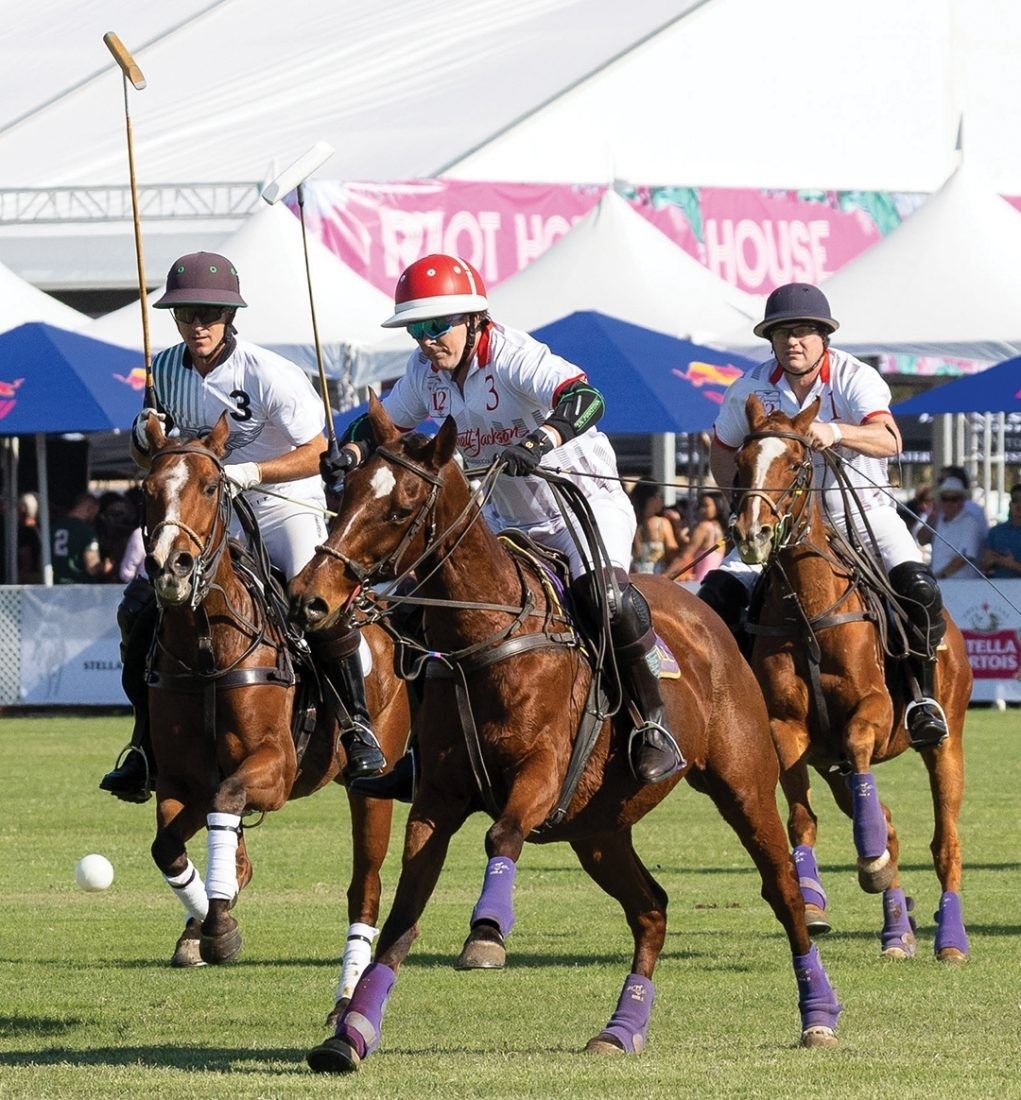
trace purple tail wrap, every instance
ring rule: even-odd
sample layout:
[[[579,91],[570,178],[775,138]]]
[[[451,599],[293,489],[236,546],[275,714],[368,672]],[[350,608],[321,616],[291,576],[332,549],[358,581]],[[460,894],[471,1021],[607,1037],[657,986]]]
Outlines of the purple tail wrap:
[[[379,1047],[382,1020],[389,996],[396,980],[396,973],[384,964],[371,963],[362,974],[350,1002],[343,1011],[337,1023],[336,1035],[350,1044],[362,1060]]]
[[[799,1006],[803,1029],[818,1026],[825,1026],[835,1029],[843,1006],[838,1001],[819,956],[818,947],[814,944],[806,955],[792,956],[799,992]]]
[[[482,893],[472,913],[471,920],[472,925],[481,920],[490,921],[497,925],[502,936],[508,936],[515,922],[512,896],[516,870],[514,861],[506,857],[493,857],[488,862],[484,877]]]
[[[853,797],[853,834],[856,850],[860,858],[874,859],[882,855],[887,848],[887,824],[878,795],[874,778],[871,772],[849,775],[847,783]]]
[[[795,847],[793,851],[793,857],[800,890],[805,903],[815,905],[821,910],[825,910],[827,903],[826,895],[821,883],[819,871],[814,854],[814,850],[811,846],[802,844]]]
[[[881,944],[883,950],[894,947],[901,947],[910,954],[914,955],[914,946],[911,938],[914,932],[914,922],[910,915],[914,905],[912,899],[906,897],[901,888],[889,888],[883,892],[884,925],[881,934]]]
[[[645,1048],[647,1028],[656,990],[651,979],[632,973],[626,979],[614,1013],[601,1034],[616,1039],[627,1053],[639,1053]]]
[[[961,898],[958,893],[951,891],[944,891],[941,896],[938,911],[933,915],[938,925],[934,948],[937,954],[943,949],[953,947],[967,955],[969,951],[969,943],[963,922]]]

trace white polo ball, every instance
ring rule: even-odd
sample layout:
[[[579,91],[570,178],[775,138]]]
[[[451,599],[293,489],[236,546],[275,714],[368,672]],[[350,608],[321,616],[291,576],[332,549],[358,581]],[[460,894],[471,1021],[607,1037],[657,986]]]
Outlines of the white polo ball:
[[[99,854],[88,854],[80,859],[76,865],[75,872],[76,881],[79,887],[88,892],[97,892],[105,890],[110,887],[114,879],[114,868],[107,858]]]

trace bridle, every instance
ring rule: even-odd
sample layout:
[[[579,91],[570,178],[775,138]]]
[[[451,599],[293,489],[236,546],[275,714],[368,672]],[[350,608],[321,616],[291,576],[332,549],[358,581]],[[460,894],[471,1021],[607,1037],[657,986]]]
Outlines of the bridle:
[[[150,468],[160,459],[176,455],[198,455],[214,463],[218,472],[216,518],[204,538],[185,523],[176,519],[163,519],[150,530],[144,531],[144,542],[147,553],[151,553],[153,541],[158,532],[169,527],[174,527],[182,531],[195,545],[199,552],[188,575],[192,591],[189,605],[192,612],[203,602],[213,583],[219,563],[228,544],[231,502],[222,463],[218,457],[199,444],[192,442],[161,449],[152,456]]]
[[[760,489],[741,490],[730,520],[732,531],[748,498],[761,498],[776,518],[771,545],[773,553],[797,544],[807,533],[809,526],[809,515],[803,507],[799,512],[798,523],[794,523],[794,507],[803,495],[809,490],[814,470],[810,439],[798,433],[782,430],[755,431],[746,437],[740,450],[749,443],[766,439],[779,439],[792,440],[804,446],[805,455],[798,467],[792,480],[775,500],[767,491]]]

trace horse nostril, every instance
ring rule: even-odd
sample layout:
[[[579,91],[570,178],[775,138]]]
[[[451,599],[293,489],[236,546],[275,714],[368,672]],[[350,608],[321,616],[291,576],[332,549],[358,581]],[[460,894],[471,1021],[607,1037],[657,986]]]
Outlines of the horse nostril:
[[[194,565],[194,559],[192,555],[186,551],[178,551],[172,555],[168,562],[169,571],[176,577],[181,578],[187,577],[193,571]]]
[[[308,625],[313,625],[322,621],[327,615],[329,611],[329,607],[326,601],[322,597],[316,596],[310,598],[305,601],[303,609],[303,613],[305,620]]]

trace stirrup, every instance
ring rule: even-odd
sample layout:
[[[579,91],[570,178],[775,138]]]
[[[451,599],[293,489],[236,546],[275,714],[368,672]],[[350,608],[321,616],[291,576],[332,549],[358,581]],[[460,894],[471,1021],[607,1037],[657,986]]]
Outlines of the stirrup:
[[[368,778],[376,776],[386,767],[387,762],[381,746],[373,730],[362,722],[352,718],[350,725],[340,729],[339,739],[347,757],[347,764],[344,770],[344,775],[346,779]],[[352,774],[353,757],[360,748],[363,754],[373,758],[369,765]]]
[[[144,803],[151,798],[154,787],[154,773],[147,754],[141,747],[131,742],[123,747],[115,761],[114,768],[101,778],[99,789],[112,794],[120,800],[137,803]],[[117,788],[108,784],[109,778],[124,767],[133,752],[141,756],[144,772],[144,778],[140,787],[125,790]]]
[[[627,745],[628,766],[634,779],[643,785],[658,783],[670,778],[687,767],[687,762],[675,739],[668,729],[659,722],[645,720],[632,729]],[[654,777],[646,777],[639,774],[635,767],[635,746],[636,738],[641,739],[646,734],[654,731],[661,735],[666,742],[665,751],[672,753],[674,758],[673,764],[661,774]]]
[[[912,747],[918,749],[937,746],[947,739],[949,735],[949,724],[941,704],[934,698],[923,696],[921,698],[908,702],[905,708],[904,719],[904,724],[910,738]],[[934,717],[942,723],[944,733],[935,740],[929,739],[916,740],[912,734],[911,721],[911,715],[919,707],[931,708]]]

